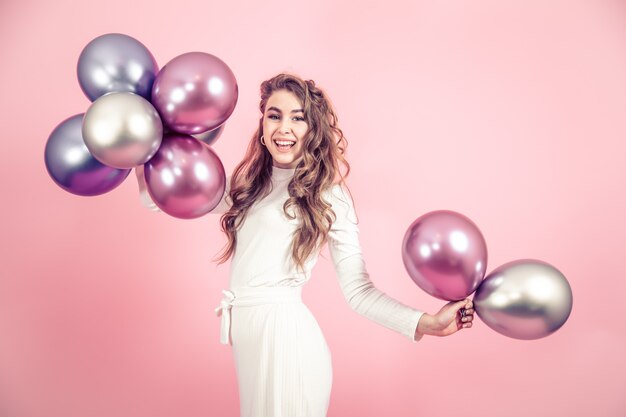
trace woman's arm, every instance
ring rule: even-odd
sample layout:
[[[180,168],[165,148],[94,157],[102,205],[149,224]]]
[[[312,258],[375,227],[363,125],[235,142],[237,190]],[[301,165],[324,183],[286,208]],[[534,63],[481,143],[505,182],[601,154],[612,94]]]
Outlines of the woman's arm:
[[[329,251],[337,273],[343,294],[351,308],[360,314],[384,326],[404,335],[413,341],[419,341],[424,334],[442,336],[451,334],[464,327],[471,327],[471,323],[473,311],[471,301],[465,300],[447,304],[434,316],[404,305],[376,288],[370,279],[362,256],[362,252],[358,236],[359,232],[354,206],[347,191],[336,184],[330,194],[330,202],[337,218],[332,226],[328,237]],[[461,308],[466,308],[466,318],[461,317]]]
[[[331,227],[328,237],[328,247],[345,299],[353,310],[371,320],[403,335],[413,341],[421,340],[423,333],[418,332],[418,324],[425,313],[405,305],[377,289],[372,282],[366,269],[358,236],[359,230],[356,223],[356,215],[353,204],[347,191],[335,184],[330,193],[329,201],[336,216],[336,220]]]
[[[472,327],[473,315],[474,311],[473,306],[473,302],[469,299],[465,299],[460,301],[447,303],[435,316],[426,313],[421,317],[416,330],[416,336],[426,334],[436,336],[447,336],[452,334],[459,330]]]

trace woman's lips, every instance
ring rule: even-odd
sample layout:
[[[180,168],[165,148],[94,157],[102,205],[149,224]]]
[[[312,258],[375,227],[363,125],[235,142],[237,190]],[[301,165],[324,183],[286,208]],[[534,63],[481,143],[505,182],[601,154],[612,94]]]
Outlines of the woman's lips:
[[[289,140],[283,140],[277,139],[279,140],[273,140],[274,144],[275,144],[277,149],[281,152],[289,152],[291,148],[295,145],[295,141]],[[284,146],[279,144],[278,142],[286,143],[290,143],[290,145]]]

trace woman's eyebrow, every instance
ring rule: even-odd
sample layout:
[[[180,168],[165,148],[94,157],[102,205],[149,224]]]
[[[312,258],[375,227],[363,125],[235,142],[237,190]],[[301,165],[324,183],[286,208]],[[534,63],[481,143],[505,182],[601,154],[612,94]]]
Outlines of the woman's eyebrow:
[[[282,114],[282,111],[279,109],[273,106],[267,109],[267,111],[268,111],[272,110]],[[295,113],[302,112],[303,114],[303,109],[295,109],[291,111],[291,113]]]

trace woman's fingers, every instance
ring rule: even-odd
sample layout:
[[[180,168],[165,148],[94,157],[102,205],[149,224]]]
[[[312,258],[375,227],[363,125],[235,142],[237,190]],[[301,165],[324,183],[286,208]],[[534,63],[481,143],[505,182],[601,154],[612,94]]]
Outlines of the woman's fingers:
[[[467,321],[471,321],[471,320],[473,317],[473,310],[469,309],[471,310],[463,310],[459,311],[459,314],[457,314],[457,319],[464,322]]]
[[[451,301],[442,308],[436,316],[439,318],[442,325],[447,326],[443,330],[443,335],[446,336],[454,333],[462,329],[471,328],[473,319],[474,307],[472,300],[468,299],[465,299],[460,301]],[[450,317],[454,313],[454,318]]]
[[[473,316],[474,310],[473,308],[466,308],[460,318],[462,328],[468,328],[472,327]]]

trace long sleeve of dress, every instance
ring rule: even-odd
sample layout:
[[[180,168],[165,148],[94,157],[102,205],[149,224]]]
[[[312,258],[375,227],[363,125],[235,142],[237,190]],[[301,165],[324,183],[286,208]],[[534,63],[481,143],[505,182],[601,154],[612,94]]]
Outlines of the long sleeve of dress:
[[[139,194],[140,200],[143,206],[153,211],[161,211],[151,198],[148,192],[144,177],[144,169],[143,165],[136,167],[135,169],[139,190]]]
[[[422,335],[415,332],[420,318],[424,313],[407,306],[392,298],[376,288],[372,282],[366,269],[358,236],[359,232],[355,209],[348,192],[342,186],[336,185],[332,188],[330,202],[336,215],[336,219],[331,227],[328,237],[328,247],[339,281],[344,296],[351,308],[361,315],[392,330],[399,332],[415,342],[421,339]]]

